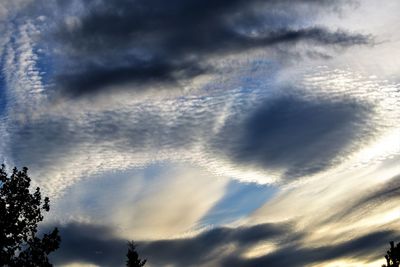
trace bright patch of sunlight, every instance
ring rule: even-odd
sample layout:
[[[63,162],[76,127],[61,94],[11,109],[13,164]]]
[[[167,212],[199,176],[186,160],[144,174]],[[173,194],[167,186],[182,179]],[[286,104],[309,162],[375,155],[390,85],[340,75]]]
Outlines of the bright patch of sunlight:
[[[374,267],[381,266],[385,263],[384,260],[379,260],[372,262],[368,262],[357,261],[350,259],[340,259],[342,260],[338,260],[327,263],[327,262],[322,263],[318,264],[311,265],[308,267]]]
[[[276,250],[277,248],[276,244],[269,242],[264,242],[254,246],[245,252],[242,256],[245,258],[252,258],[262,256],[270,253]]]

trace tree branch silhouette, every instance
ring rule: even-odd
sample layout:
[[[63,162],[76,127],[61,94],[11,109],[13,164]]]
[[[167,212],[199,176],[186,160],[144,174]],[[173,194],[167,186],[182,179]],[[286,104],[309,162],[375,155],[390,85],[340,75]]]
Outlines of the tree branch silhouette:
[[[385,256],[386,261],[387,263],[386,265],[382,265],[382,267],[399,267],[400,263],[400,243],[399,243],[395,246],[393,241],[391,241],[390,244],[390,248]]]
[[[28,168],[24,167],[21,172],[15,167],[9,177],[6,172],[4,163],[0,170],[0,266],[19,267],[49,267],[54,266],[49,262],[48,255],[52,252],[59,248],[59,244],[61,240],[57,228],[54,228],[52,232],[48,234],[44,234],[42,238],[37,237],[38,227],[38,223],[44,219],[42,212],[48,212],[50,208],[49,202],[49,198],[45,197],[43,202],[39,186],[32,194],[29,190],[31,179],[28,175]]]

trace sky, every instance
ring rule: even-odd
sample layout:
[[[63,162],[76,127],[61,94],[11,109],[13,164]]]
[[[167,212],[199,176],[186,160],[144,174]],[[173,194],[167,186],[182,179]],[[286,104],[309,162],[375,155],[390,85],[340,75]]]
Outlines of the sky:
[[[0,0],[0,160],[10,168],[27,166],[33,181],[51,199],[51,208],[41,226],[42,231],[58,226],[61,236],[61,247],[50,257],[54,265],[63,267],[124,266],[128,240],[135,240],[140,256],[148,261],[146,266],[201,267],[293,266],[330,267],[381,266],[389,240],[400,241],[400,31],[400,2],[396,0],[336,0],[169,0]]]

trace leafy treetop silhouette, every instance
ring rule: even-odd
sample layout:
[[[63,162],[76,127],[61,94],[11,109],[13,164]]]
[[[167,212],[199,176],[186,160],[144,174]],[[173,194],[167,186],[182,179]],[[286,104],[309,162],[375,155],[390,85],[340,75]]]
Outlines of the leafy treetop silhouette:
[[[127,258],[128,258],[126,267],[141,267],[145,265],[147,261],[146,259],[143,260],[139,259],[139,256],[136,250],[136,246],[134,242],[133,241],[129,242],[128,243],[128,247]]]
[[[60,238],[57,227],[50,233],[45,235],[41,238],[37,237],[37,233],[38,223],[43,220],[42,211],[48,212],[50,208],[49,202],[49,198],[45,197],[43,201],[41,195],[40,189],[38,186],[33,194],[29,189],[31,180],[27,173],[28,169],[25,167],[20,171],[14,167],[12,174],[8,177],[4,165],[1,165],[0,172],[0,266],[19,267],[49,267],[54,266],[49,262],[48,255],[59,248]]]
[[[382,265],[382,267],[399,267],[400,263],[400,243],[398,243],[395,247],[393,241],[391,241],[390,244],[390,250],[388,250],[386,255],[385,256],[386,262],[387,260],[387,265]]]

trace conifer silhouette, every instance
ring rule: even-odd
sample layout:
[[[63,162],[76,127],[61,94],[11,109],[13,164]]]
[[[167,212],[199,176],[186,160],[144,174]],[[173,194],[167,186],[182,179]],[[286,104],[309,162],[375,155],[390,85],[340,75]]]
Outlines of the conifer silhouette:
[[[128,242],[128,247],[127,258],[128,258],[126,267],[140,267],[144,266],[147,261],[146,259],[143,260],[139,259],[139,256],[136,250],[136,246],[134,242],[133,241],[129,241],[131,242]]]

